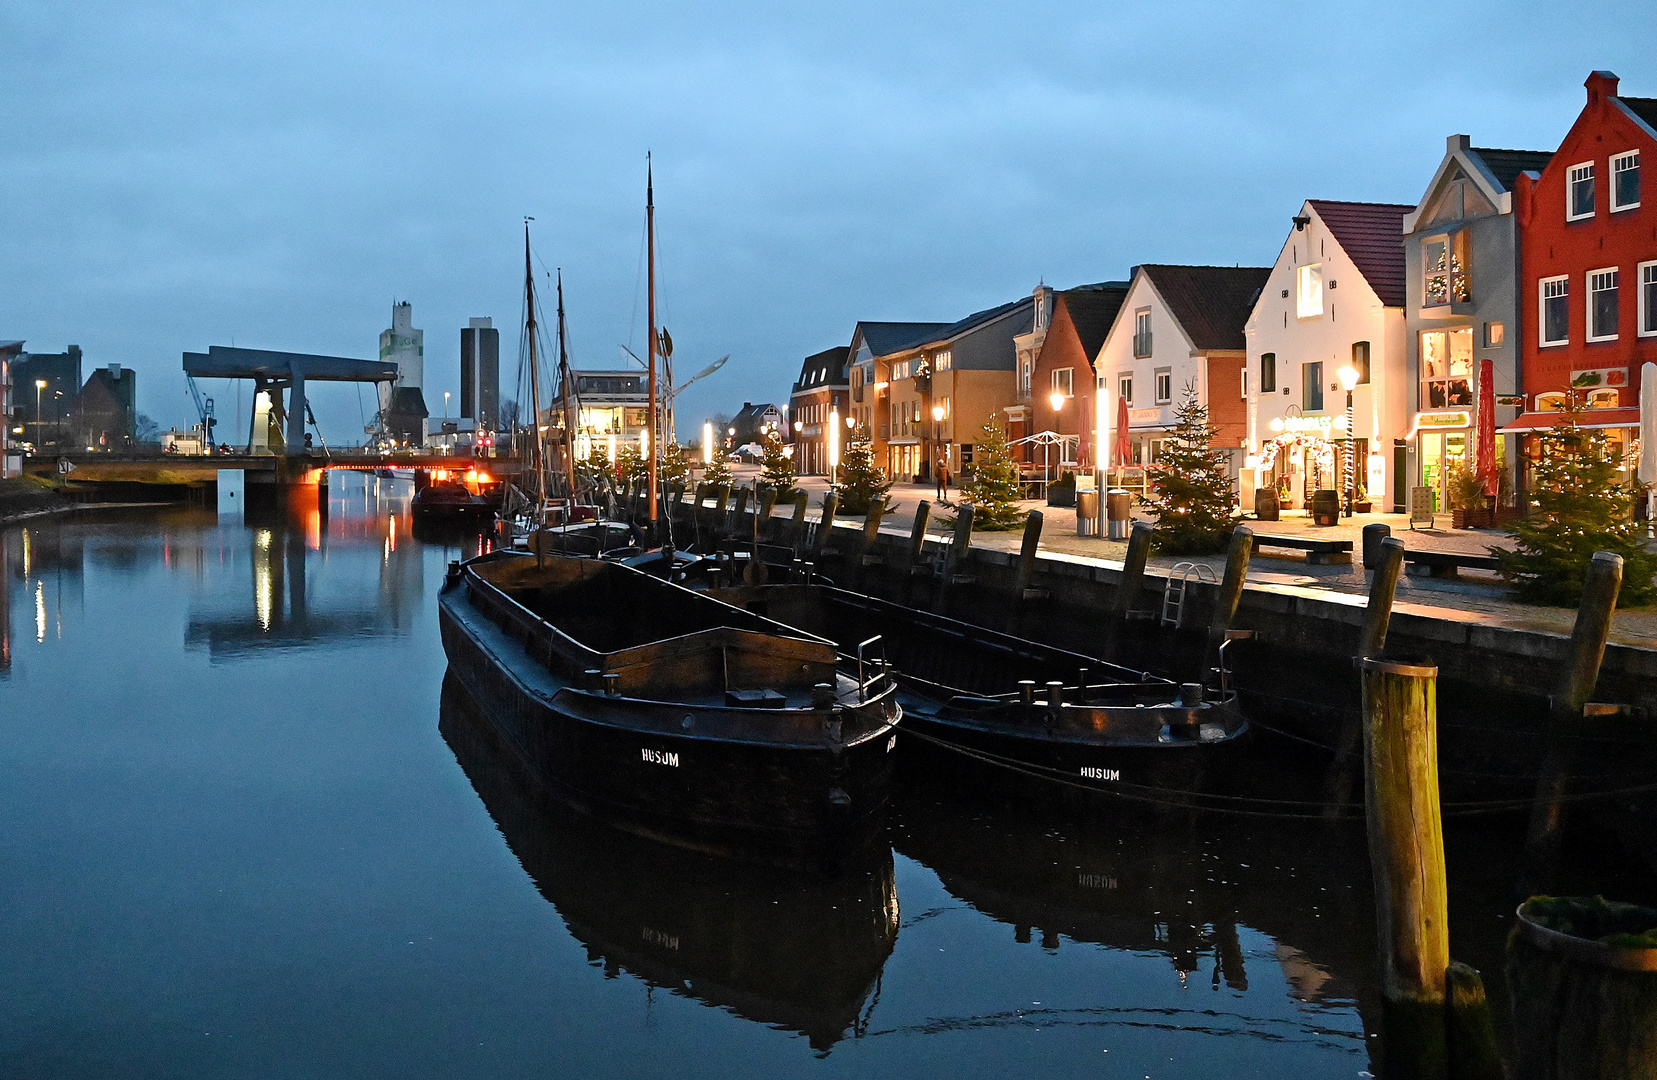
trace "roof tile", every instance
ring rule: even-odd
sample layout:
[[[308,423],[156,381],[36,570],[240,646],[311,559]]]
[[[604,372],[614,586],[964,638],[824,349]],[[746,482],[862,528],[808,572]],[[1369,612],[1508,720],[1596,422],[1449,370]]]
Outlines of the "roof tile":
[[[1405,274],[1402,223],[1404,217],[1416,209],[1414,205],[1308,200],[1312,206],[1385,306],[1402,307],[1405,302]]]

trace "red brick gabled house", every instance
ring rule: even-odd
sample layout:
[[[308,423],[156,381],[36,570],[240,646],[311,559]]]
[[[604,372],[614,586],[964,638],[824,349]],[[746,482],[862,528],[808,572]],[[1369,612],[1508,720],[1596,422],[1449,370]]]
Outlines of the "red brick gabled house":
[[[1051,314],[1026,387],[1022,385],[1025,426],[1020,435],[1049,431],[1061,436],[1063,464],[1087,470],[1094,468],[1095,380],[1093,363],[1128,293],[1128,283],[1120,280],[1080,286],[1056,293]],[[1040,463],[1042,454],[1025,444],[1021,460]]]
[[[1505,429],[1524,433],[1527,460],[1538,452],[1536,433],[1553,424],[1568,385],[1583,383],[1588,425],[1608,429],[1627,451],[1637,434],[1640,369],[1643,362],[1657,362],[1657,190],[1643,180],[1643,166],[1657,160],[1657,99],[1619,96],[1617,76],[1597,70],[1586,79],[1587,103],[1547,166],[1536,176],[1521,174],[1514,187],[1520,227],[1519,308],[1522,332],[1521,371],[1525,411]]]

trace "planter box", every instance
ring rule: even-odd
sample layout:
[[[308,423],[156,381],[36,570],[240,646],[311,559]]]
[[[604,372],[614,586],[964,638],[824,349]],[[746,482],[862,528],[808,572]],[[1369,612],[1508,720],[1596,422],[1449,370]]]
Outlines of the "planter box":
[[[1488,507],[1476,509],[1452,509],[1452,528],[1461,529],[1494,528],[1494,509]]]
[[[1074,487],[1057,488],[1050,485],[1047,492],[1047,505],[1053,507],[1073,508],[1076,504],[1076,493]]]

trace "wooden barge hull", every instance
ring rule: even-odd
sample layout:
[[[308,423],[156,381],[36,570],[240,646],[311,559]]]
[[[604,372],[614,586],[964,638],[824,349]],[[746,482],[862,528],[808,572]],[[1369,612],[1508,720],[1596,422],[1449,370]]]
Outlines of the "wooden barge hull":
[[[890,785],[897,738],[890,723],[843,742],[818,732],[785,742],[763,736],[780,721],[777,710],[742,710],[593,693],[571,685],[533,659],[518,640],[465,600],[463,588],[449,587],[440,598],[440,629],[450,668],[531,774],[570,807],[635,833],[687,847],[733,855],[820,861],[859,846],[879,829]],[[741,737],[746,723],[754,737]]]

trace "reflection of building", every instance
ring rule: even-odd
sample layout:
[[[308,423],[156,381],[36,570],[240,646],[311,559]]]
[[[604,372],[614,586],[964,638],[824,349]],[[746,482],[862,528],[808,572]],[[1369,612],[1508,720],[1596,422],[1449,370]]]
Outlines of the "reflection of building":
[[[1515,184],[1516,213],[1520,223],[1521,386],[1527,410],[1506,429],[1523,434],[1527,471],[1540,453],[1538,433],[1556,422],[1568,387],[1577,386],[1588,413],[1582,423],[1604,429],[1624,451],[1624,464],[1633,465],[1632,444],[1637,437],[1641,364],[1657,361],[1657,197],[1645,197],[1642,162],[1657,159],[1657,98],[1620,97],[1618,78],[1610,72],[1596,71],[1587,78],[1587,103],[1540,176],[1520,175]]]
[[[1517,299],[1518,219],[1514,213],[1512,190],[1520,174],[1544,169],[1551,155],[1545,152],[1473,148],[1465,134],[1448,137],[1446,153],[1416,209],[1404,217],[1407,377],[1403,389],[1410,421],[1401,475],[1411,484],[1431,489],[1440,508],[1447,506],[1446,465],[1459,459],[1472,462],[1480,362],[1492,361],[1492,394],[1514,401],[1520,390],[1518,366],[1520,315]],[[1511,421],[1519,410],[1503,405],[1495,412],[1498,425]],[[1509,467],[1519,456],[1512,451],[1505,456]]]
[[[493,327],[491,318],[472,318],[468,327],[461,329],[460,362],[460,418],[474,421],[477,431],[496,431],[499,423],[499,330]]]
[[[848,402],[847,346],[837,346],[804,358],[798,379],[792,388],[789,409],[796,468],[801,475],[826,474],[830,463],[828,428],[832,414],[849,419]]]
[[[646,374],[635,370],[572,371],[579,408],[575,443],[577,457],[584,460],[595,451],[606,454],[629,443],[639,450],[648,427],[649,390]],[[562,444],[564,421],[562,387],[559,394],[543,412],[541,422],[548,428],[547,440],[556,446]]]
[[[1248,432],[1250,457],[1259,461],[1242,483],[1243,506],[1251,510],[1255,487],[1276,486],[1283,507],[1306,507],[1316,490],[1343,491],[1346,467],[1350,466],[1357,503],[1370,502],[1382,510],[1404,511],[1404,465],[1395,451],[1408,428],[1407,403],[1414,399],[1407,381],[1404,307],[1405,277],[1402,223],[1414,206],[1313,200],[1303,204],[1248,320]],[[1354,431],[1344,431],[1347,397],[1340,374],[1348,368],[1357,374],[1351,395]]]
[[[74,436],[79,446],[102,449],[129,448],[137,433],[135,400],[136,392],[136,373],[131,369],[111,364],[94,370],[83,386],[74,410]]]

